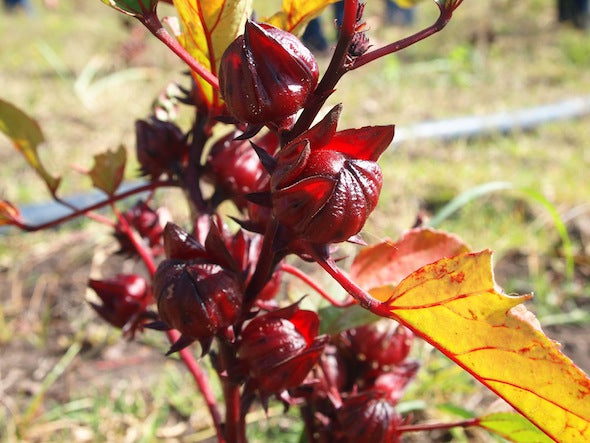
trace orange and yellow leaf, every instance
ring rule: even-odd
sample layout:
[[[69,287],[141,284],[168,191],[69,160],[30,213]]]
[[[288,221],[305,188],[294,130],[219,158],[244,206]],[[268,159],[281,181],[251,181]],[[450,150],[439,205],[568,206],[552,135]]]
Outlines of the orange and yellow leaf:
[[[423,267],[406,278],[392,291],[389,285],[370,290],[371,295],[382,301],[389,310],[390,317],[403,323],[470,373],[483,384],[499,395],[553,439],[562,442],[590,441],[590,378],[559,351],[558,345],[543,334],[533,316],[520,304],[532,296],[511,297],[503,294],[494,282],[491,264],[491,251],[485,251],[474,254],[464,254],[451,258],[445,258]]]
[[[17,224],[14,222],[19,222],[21,218],[20,212],[17,207],[5,200],[0,200],[0,226],[11,225]]]
[[[245,23],[251,12],[251,0],[174,0],[184,30],[179,37],[180,44],[202,65],[214,75],[218,75],[219,62],[227,46],[239,35],[243,33]],[[210,104],[216,106],[221,103],[221,98],[217,92],[213,90],[212,86],[196,74],[195,79],[205,100]]]
[[[334,3],[339,0],[283,0],[282,9],[270,17],[261,20],[282,29],[297,35],[302,33],[309,22],[314,18],[320,15],[329,4]]]

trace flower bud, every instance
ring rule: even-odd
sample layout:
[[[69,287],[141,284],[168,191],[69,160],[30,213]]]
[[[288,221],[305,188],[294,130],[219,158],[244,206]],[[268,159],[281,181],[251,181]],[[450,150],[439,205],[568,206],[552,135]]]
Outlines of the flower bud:
[[[128,224],[137,231],[140,236],[151,249],[154,255],[158,255],[162,253],[162,240],[163,228],[160,222],[160,215],[150,207],[145,201],[140,201],[123,214],[123,216]],[[135,247],[121,227],[117,224],[114,235],[119,242],[121,247],[121,251],[132,255],[137,253]]]
[[[186,138],[180,129],[173,123],[152,118],[146,121],[141,119],[135,122],[137,158],[140,164],[142,173],[150,176],[154,179],[165,173],[172,175],[181,164],[185,162],[188,154],[188,147],[186,142]]]
[[[214,335],[222,332],[236,320],[241,310],[243,292],[242,281],[236,274],[216,264],[209,263],[189,262],[177,259],[167,259],[160,264],[154,276],[154,293],[157,303],[159,315],[166,324],[182,333],[183,340],[187,345],[190,341],[199,340],[205,352]]]
[[[144,278],[137,275],[131,274],[128,275],[122,274],[109,279],[103,280],[89,280],[88,286],[93,289],[102,302],[101,305],[90,303],[94,310],[105,320],[109,323],[119,328],[123,328],[125,332],[130,331],[132,335],[134,331],[139,325],[141,315],[145,312],[147,306],[152,300],[150,287]]]
[[[368,391],[348,397],[344,402],[343,406],[339,409],[337,415],[339,431],[343,436],[345,442],[357,442],[362,441],[371,442],[396,443],[401,441],[400,436],[396,429],[403,423],[402,418],[390,401],[375,391]]]
[[[247,20],[244,34],[228,46],[221,59],[219,75],[220,89],[230,114],[242,122],[261,125],[273,122],[277,123],[287,118],[304,106],[311,92],[315,89],[319,75],[318,66],[312,54],[294,35],[267,24],[259,24]]]
[[[272,172],[270,186],[273,215],[282,225],[290,230],[294,238],[318,244],[345,241],[358,233],[377,204],[382,184],[382,172],[376,161],[393,138],[393,126],[367,127],[336,132],[336,128],[340,107],[335,107],[322,121],[294,140],[279,152],[276,158],[276,165]]]
[[[240,344],[237,353],[238,357],[248,369],[252,384],[262,392],[267,393],[278,393],[284,390],[298,386],[304,379],[319,358],[326,342],[326,337],[317,337],[319,326],[319,319],[316,313],[311,311],[301,310],[295,305],[254,318],[243,330]]]
[[[264,168],[256,152],[249,141],[236,139],[238,132],[232,132],[214,144],[209,154],[206,166],[206,178],[215,185],[216,193],[221,199],[228,198],[233,200],[239,208],[243,208],[248,204],[244,196],[256,190],[257,183],[264,173]],[[269,132],[276,139],[276,135]]]
[[[363,326],[345,331],[341,337],[341,342],[352,354],[357,359],[367,363],[371,367],[378,368],[382,371],[388,371],[393,367],[401,364],[407,357],[411,348],[413,337],[413,333],[407,328],[392,321],[389,320]]]

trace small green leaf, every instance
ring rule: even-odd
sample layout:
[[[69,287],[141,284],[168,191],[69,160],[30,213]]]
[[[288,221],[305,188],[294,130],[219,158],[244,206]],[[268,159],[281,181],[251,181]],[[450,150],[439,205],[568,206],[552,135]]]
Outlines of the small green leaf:
[[[357,305],[354,305],[346,308],[340,308],[333,306],[329,306],[319,309],[318,313],[320,320],[320,334],[334,335],[346,330],[376,322],[382,318]]]
[[[14,146],[25,158],[28,162],[45,182],[52,194],[54,194],[58,187],[61,179],[50,175],[43,166],[38,155],[37,149],[45,140],[41,129],[37,121],[32,118],[15,106],[10,103],[0,99],[0,131],[7,135],[12,142]]]
[[[148,11],[154,11],[159,0],[100,0],[104,3],[126,14],[134,16],[142,16]]]
[[[523,416],[517,413],[494,413],[480,418],[479,426],[491,432],[501,436],[509,441],[516,443],[548,443],[554,441]]]
[[[126,160],[126,151],[123,146],[120,146],[117,151],[110,151],[94,156],[94,165],[89,174],[95,187],[100,189],[109,195],[113,195],[120,185],[123,179]]]

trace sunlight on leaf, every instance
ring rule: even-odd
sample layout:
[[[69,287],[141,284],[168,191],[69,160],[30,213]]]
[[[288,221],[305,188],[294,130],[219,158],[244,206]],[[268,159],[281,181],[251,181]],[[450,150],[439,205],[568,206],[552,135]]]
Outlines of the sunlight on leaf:
[[[21,110],[9,103],[0,99],[0,131],[8,136],[11,140],[14,146],[25,158],[44,181],[52,194],[54,194],[58,187],[60,182],[60,178],[51,176],[46,170],[42,164],[37,151],[38,147],[45,141],[42,131],[37,121],[30,117]]]
[[[284,0],[282,6],[282,10],[269,17],[260,20],[297,35],[302,33],[309,22],[314,18],[320,15],[329,4],[337,2],[339,0]]]
[[[516,443],[549,443],[554,441],[542,432],[529,421],[521,415],[516,413],[495,413],[480,417],[478,426],[479,426],[491,432],[501,436],[509,441]]]
[[[470,373],[480,382],[495,392],[556,441],[569,442],[589,441],[590,437],[590,378],[561,353],[558,345],[543,334],[533,315],[520,304],[532,296],[510,297],[500,292],[493,279],[490,250],[473,254],[464,254],[451,258],[445,258],[421,268],[402,281],[393,291],[387,285],[370,290],[371,294],[388,306],[391,318],[404,324]]]
[[[123,146],[120,146],[117,151],[109,151],[94,156],[94,165],[92,169],[89,173],[94,186],[100,189],[109,195],[113,195],[120,185],[123,179],[126,160],[126,151]]]
[[[452,257],[470,250],[458,236],[428,228],[418,228],[407,231],[398,242],[393,242],[387,239],[383,242],[363,249],[355,258],[351,268],[351,276],[356,283],[365,288],[373,288],[384,285],[396,285],[413,272],[425,265],[446,257]]]
[[[252,12],[251,0],[175,0],[174,3],[178,11],[183,28],[183,32],[179,37],[179,42],[196,60],[214,75],[218,75],[219,62],[227,46],[239,35],[243,33],[245,22]],[[218,93],[214,93],[213,88],[198,75],[194,76],[202,96],[206,102],[218,106],[221,102],[221,98]]]

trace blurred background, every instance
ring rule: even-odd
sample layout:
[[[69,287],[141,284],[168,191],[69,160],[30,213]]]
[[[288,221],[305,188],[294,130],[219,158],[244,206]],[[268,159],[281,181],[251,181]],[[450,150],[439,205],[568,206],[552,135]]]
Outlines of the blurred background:
[[[325,107],[342,102],[344,106],[340,128],[396,123],[398,139],[381,160],[385,184],[378,208],[362,235],[370,244],[386,237],[396,239],[419,219],[462,237],[475,250],[489,248],[495,251],[496,280],[506,293],[536,293],[528,308],[535,311],[549,336],[563,343],[564,351],[586,371],[590,371],[590,284],[590,116],[590,36],[583,2],[485,0],[465,1],[444,31],[398,54],[389,56],[346,75]],[[23,235],[13,231],[0,233],[0,441],[204,441],[213,435],[199,395],[187,388],[192,382],[174,360],[163,356],[166,346],[160,334],[148,332],[131,343],[98,319],[85,301],[87,277],[137,269],[133,261],[109,256],[115,249],[109,230],[81,219],[55,231]],[[153,99],[171,83],[189,84],[183,64],[138,25],[97,1],[30,1],[14,7],[6,0],[0,16],[0,96],[38,119],[47,141],[40,154],[49,171],[63,176],[61,196],[83,194],[91,188],[88,178],[71,168],[91,168],[92,155],[124,145],[131,154],[126,176],[136,180],[138,167],[134,157],[134,120],[148,116]],[[459,369],[424,344],[414,351],[424,364],[418,381],[405,397],[405,406],[422,419],[454,420],[472,413],[481,414],[493,407],[494,399]],[[426,0],[392,15],[384,1],[372,0],[366,6],[367,35],[376,48],[430,25],[438,15],[435,4]],[[4,137],[0,136],[0,197],[19,205],[40,205],[51,199],[41,182]],[[281,405],[273,405],[268,416],[252,414],[251,441],[297,441],[300,430],[295,412],[283,417]],[[316,25],[326,45],[305,39],[316,51],[321,67],[326,67],[335,40],[334,11],[329,7]],[[485,434],[459,430],[417,437],[413,441],[493,441]],[[170,193],[159,197],[176,218],[186,215],[180,194]],[[255,2],[259,18],[278,10],[279,1]],[[171,5],[160,5],[160,17],[175,13]],[[296,299],[303,288],[289,287]]]

